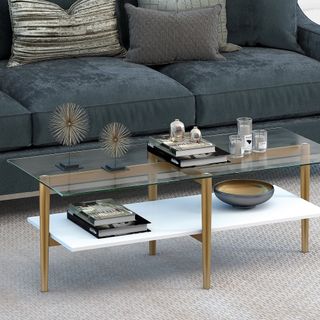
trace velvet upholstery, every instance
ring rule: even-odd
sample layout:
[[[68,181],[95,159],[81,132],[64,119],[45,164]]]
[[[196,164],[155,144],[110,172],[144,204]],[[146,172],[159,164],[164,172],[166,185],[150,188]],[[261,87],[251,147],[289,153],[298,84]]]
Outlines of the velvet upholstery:
[[[227,12],[228,41],[241,46],[263,46],[303,52],[297,42],[296,36],[297,30],[297,0],[228,0],[226,8]]]
[[[298,8],[298,40],[300,45],[308,56],[309,56],[320,61],[320,25],[319,25],[312,21],[304,14],[300,8]]]
[[[8,1],[6,0],[0,0],[0,60],[3,59],[7,59],[9,58],[11,53],[12,37],[12,31],[9,10],[8,5]],[[71,4],[75,2],[77,0],[47,0],[49,1],[57,4],[63,8],[65,9],[69,8]]]
[[[1,0],[0,3],[0,60],[9,58],[11,52],[12,38],[12,34],[10,18],[8,3],[6,0]]]
[[[138,0],[117,0],[116,3],[116,10],[118,26],[119,35],[119,39],[120,43],[125,49],[129,49],[130,45],[129,27],[128,22],[128,16],[124,6],[127,3],[137,7],[138,5]]]
[[[74,102],[86,108],[89,114],[91,127],[88,139],[97,139],[103,126],[108,122],[117,121],[126,125],[133,134],[144,134],[167,130],[170,123],[174,118],[180,118],[187,126],[191,126],[195,121],[194,97],[188,90],[174,80],[145,66],[129,63],[117,58],[105,57],[91,57],[87,58],[68,59],[47,61],[13,68],[6,68],[4,62],[0,64],[0,86],[2,90],[18,101],[32,112],[33,132],[33,145],[42,145],[54,142],[48,130],[49,120],[51,113],[58,105],[68,102]]]
[[[227,61],[188,62],[169,65],[158,69],[163,73],[179,82],[191,91],[196,96],[196,123],[201,126],[215,126],[233,123],[238,116],[250,116],[255,120],[260,120],[285,118],[319,114],[320,108],[320,62],[294,52],[275,49],[259,48],[244,48],[240,52],[225,54]]]
[[[8,150],[13,149],[18,149],[22,147],[27,147],[31,145],[31,136],[32,132],[31,125],[31,115],[29,111],[16,101],[4,93],[0,91],[0,127],[1,131],[0,138],[0,151]]]

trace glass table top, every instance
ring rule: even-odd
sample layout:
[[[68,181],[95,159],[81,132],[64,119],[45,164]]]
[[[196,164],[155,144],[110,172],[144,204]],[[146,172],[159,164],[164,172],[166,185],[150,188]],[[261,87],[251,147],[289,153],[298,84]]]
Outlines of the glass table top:
[[[133,144],[126,155],[118,161],[118,165],[125,166],[125,169],[116,171],[107,171],[102,168],[107,164],[112,164],[113,160],[101,149],[96,149],[83,151],[35,156],[8,160],[13,165],[47,186],[61,196],[68,196],[142,186],[154,185],[187,180],[201,179],[210,177],[214,178],[220,176],[276,168],[297,166],[320,163],[320,144],[281,128],[268,129],[268,149],[266,153],[253,153],[240,159],[233,159],[229,157],[229,161],[224,163],[181,169],[163,160],[148,153],[146,144]],[[205,138],[224,150],[228,152],[229,135],[233,133],[214,135],[206,135]],[[80,169],[70,172],[62,171],[56,166],[60,163],[66,163],[70,159],[72,163],[80,164]]]

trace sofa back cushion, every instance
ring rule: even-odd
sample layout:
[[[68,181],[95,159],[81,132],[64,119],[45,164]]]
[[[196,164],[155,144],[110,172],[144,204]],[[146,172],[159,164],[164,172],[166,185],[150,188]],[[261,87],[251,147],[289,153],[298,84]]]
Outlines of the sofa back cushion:
[[[7,0],[1,0],[0,3],[0,60],[7,59],[9,58],[11,53],[12,37],[12,29],[11,25],[9,9]],[[77,0],[47,0],[49,1],[57,4],[63,8],[67,9]]]
[[[0,60],[3,59],[7,59],[10,55],[11,46],[12,40],[11,26],[8,5],[7,1],[0,1]]]
[[[125,9],[125,4],[130,4],[137,7],[138,5],[138,0],[117,0],[116,3],[116,10],[118,27],[119,35],[119,39],[120,43],[125,49],[129,49],[130,45],[129,26],[128,17],[127,13]]]
[[[303,52],[297,42],[297,9],[298,7],[297,0],[227,0],[227,17],[228,41],[241,46],[262,46],[290,50],[302,53]]]

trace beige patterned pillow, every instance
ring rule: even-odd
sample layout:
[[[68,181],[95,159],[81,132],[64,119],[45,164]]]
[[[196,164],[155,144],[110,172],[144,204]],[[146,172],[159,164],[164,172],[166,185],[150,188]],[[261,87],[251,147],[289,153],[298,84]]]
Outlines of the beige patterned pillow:
[[[8,64],[10,67],[39,61],[80,56],[95,56],[99,55],[114,56],[121,54],[124,50],[121,47],[118,39],[117,22],[115,12],[115,0],[78,0],[66,11],[59,6],[51,2],[43,0],[9,0],[9,5],[13,31],[13,36],[12,55]]]
[[[202,8],[214,7],[215,5],[219,4],[223,7],[219,18],[219,27],[218,25],[220,51],[225,52],[230,52],[239,50],[241,48],[238,46],[233,44],[227,43],[227,38],[228,34],[226,25],[227,21],[226,6],[226,0],[138,0],[139,7],[141,7],[155,10],[168,11],[181,11]]]

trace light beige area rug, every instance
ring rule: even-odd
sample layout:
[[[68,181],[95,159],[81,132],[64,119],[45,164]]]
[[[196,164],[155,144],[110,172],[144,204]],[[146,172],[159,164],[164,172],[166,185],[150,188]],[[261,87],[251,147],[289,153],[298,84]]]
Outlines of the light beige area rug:
[[[30,199],[0,203],[0,320],[74,320],[169,320],[173,319],[190,320],[320,320],[320,219],[311,220],[311,252],[305,255],[299,252],[300,244],[300,233],[299,222],[286,223],[233,231],[218,232],[213,235],[213,244],[212,289],[208,291],[202,289],[201,256],[201,248],[198,241],[188,238],[159,241],[157,257],[150,257],[147,253],[147,243],[72,254],[61,247],[50,248],[50,268],[49,293],[39,293],[39,242],[38,234],[26,221],[27,216],[37,215],[37,199]],[[295,193],[299,193],[298,170],[293,169],[270,171],[252,176],[270,181]],[[160,187],[161,197],[198,193],[197,186],[192,184],[175,184]],[[110,195],[125,203],[145,200],[145,189],[125,193],[114,193]],[[312,171],[312,201],[320,206],[320,193],[319,170],[315,166]],[[66,209],[67,202],[54,196],[53,205],[54,213]]]

